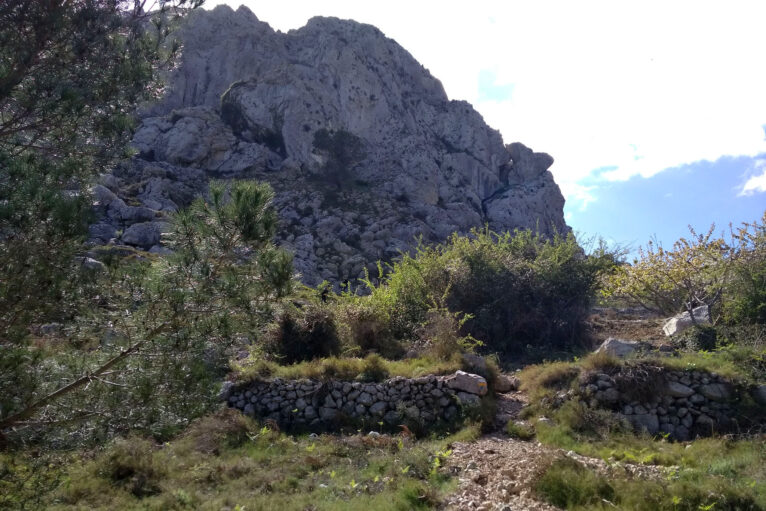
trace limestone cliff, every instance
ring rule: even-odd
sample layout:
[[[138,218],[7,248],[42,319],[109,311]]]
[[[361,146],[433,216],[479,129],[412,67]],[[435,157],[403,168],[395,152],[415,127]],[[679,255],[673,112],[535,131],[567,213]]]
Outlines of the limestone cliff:
[[[236,11],[222,5],[213,10],[193,12],[180,34],[184,44],[182,59],[169,79],[168,93],[160,103],[147,108],[133,142],[140,154],[117,170],[98,190],[104,221],[92,228],[92,238],[105,242],[123,228],[122,241],[156,250],[163,213],[186,205],[193,195],[203,191],[208,178],[256,178],[270,182],[277,192],[276,202],[282,222],[280,242],[296,252],[296,266],[307,283],[356,277],[378,259],[388,260],[411,247],[420,234],[427,241],[441,241],[454,231],[464,232],[487,224],[495,230],[531,227],[547,234],[569,231],[563,219],[563,198],[548,169],[554,159],[517,143],[505,146],[499,133],[485,124],[481,116],[466,101],[449,101],[440,83],[404,49],[370,25],[332,18],[313,18],[303,28],[286,33],[276,32],[243,6]]]

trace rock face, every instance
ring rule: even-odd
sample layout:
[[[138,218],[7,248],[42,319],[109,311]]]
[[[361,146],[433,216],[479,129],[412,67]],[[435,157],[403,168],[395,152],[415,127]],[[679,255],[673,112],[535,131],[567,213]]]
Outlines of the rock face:
[[[270,182],[277,193],[276,204],[281,217],[280,242],[296,253],[295,264],[308,284],[361,277],[366,264],[391,258],[412,247],[418,235],[426,241],[442,241],[454,231],[463,233],[486,224],[496,230],[536,228],[545,234],[569,232],[562,216],[564,200],[548,169],[554,160],[517,142],[506,146],[498,132],[485,124],[481,116],[465,101],[449,101],[440,82],[399,45],[372,26],[331,18],[312,18],[305,27],[285,33],[276,32],[245,8],[216,7],[213,11],[194,11],[180,33],[185,47],[178,67],[169,78],[168,96],[146,109],[133,143],[139,154],[104,183],[115,198],[100,189],[106,223],[122,231],[134,223],[159,221],[153,217],[186,205],[195,194],[203,193],[208,178],[254,178]],[[144,226],[138,239],[142,248],[155,239]],[[111,230],[101,224],[96,233],[102,240]]]

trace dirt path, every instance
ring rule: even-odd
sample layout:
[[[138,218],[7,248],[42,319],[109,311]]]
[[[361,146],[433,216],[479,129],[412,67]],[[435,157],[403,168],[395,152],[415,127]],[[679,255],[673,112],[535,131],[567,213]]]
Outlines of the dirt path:
[[[525,396],[519,392],[513,392],[506,394],[499,394],[495,425],[498,431],[484,436],[474,442],[453,444],[453,454],[448,458],[447,468],[459,478],[459,485],[456,491],[445,500],[442,510],[505,510],[509,511],[538,510],[553,510],[558,509],[534,499],[531,490],[531,485],[541,469],[546,465],[557,450],[542,446],[535,441],[522,441],[511,438],[502,433],[502,429],[509,420],[517,418],[519,412],[526,402]]]
[[[517,419],[519,412],[526,402],[526,397],[521,391],[498,395],[498,404],[495,424],[497,431],[482,437],[474,442],[453,444],[453,454],[447,459],[446,468],[458,477],[459,483],[457,490],[444,501],[441,509],[450,511],[465,510],[488,511],[544,511],[560,509],[535,498],[532,487],[536,479],[552,460],[566,456],[599,473],[626,477],[657,478],[665,476],[661,467],[615,463],[609,464],[599,459],[589,458],[540,444],[536,440],[524,441],[511,438],[503,433],[503,429],[508,420]]]

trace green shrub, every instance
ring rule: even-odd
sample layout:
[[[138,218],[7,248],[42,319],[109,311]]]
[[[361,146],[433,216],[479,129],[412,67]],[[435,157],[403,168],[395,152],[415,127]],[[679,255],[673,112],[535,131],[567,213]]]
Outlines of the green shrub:
[[[461,327],[471,317],[457,313],[453,313],[446,309],[431,309],[427,314],[427,318],[418,335],[427,345],[427,349],[430,354],[440,360],[449,360],[456,354],[473,351],[483,344],[469,335],[461,336]],[[495,378],[488,378],[492,382]],[[487,377],[489,375],[481,375]]]
[[[287,304],[277,315],[276,319],[271,325],[267,333],[264,345],[266,350],[277,357],[281,362],[289,364],[302,361],[337,355],[341,353],[341,343],[338,335],[332,310],[319,304],[307,304],[300,308]]]
[[[130,437],[116,440],[107,452],[103,454],[98,464],[97,470],[99,475],[117,485],[123,487],[137,497],[142,497],[155,494],[160,491],[159,483],[165,474],[163,467],[154,461],[153,446],[148,440],[137,437]]]
[[[389,373],[382,358],[376,354],[369,354],[364,360],[363,371],[360,376],[363,381],[375,381],[377,382],[385,380],[389,375]]]
[[[690,228],[691,237],[677,239],[670,250],[650,241],[645,249],[639,249],[639,257],[630,265],[618,266],[604,281],[603,295],[665,315],[673,315],[700,305],[708,305],[712,322],[717,325],[722,318],[727,324],[766,323],[766,212],[759,222],[745,223],[738,229],[730,229],[730,236],[713,236],[715,225],[702,235]]]
[[[613,501],[615,496],[615,490],[605,478],[593,473],[579,463],[569,458],[563,458],[554,462],[539,479],[534,489],[549,502],[561,508],[570,509],[579,506],[596,506],[601,504],[602,500]]]
[[[702,350],[709,351],[716,349],[717,345],[717,333],[716,328],[709,326],[697,326],[688,329],[673,338],[673,343],[680,348],[692,351],[698,351]]]
[[[510,420],[506,425],[505,430],[506,434],[511,437],[516,439],[523,440],[531,440],[535,435],[535,431],[533,427],[527,424]]]
[[[349,296],[339,303],[335,309],[339,334],[351,353],[364,354],[374,352],[390,359],[400,358],[405,352],[400,339],[393,336],[390,320],[386,310],[379,307],[367,297]]]
[[[412,255],[404,254],[401,260],[392,264],[379,286],[367,280],[370,290],[369,305],[388,321],[391,336],[399,340],[416,339],[429,331],[425,327],[431,318],[433,327],[442,332],[449,332],[450,328],[444,328],[444,316],[433,325],[433,311],[447,310],[456,319],[460,313],[459,331],[450,338],[442,335],[435,348],[445,356],[455,349],[457,341],[475,339],[482,342],[486,351],[514,354],[554,348],[569,349],[581,339],[583,323],[597,289],[599,273],[612,264],[604,252],[586,257],[572,234],[546,239],[528,230],[499,234],[486,230],[473,230],[469,236],[454,235],[444,244],[434,247],[418,246]]]
[[[724,315],[728,323],[766,324],[766,211],[760,223],[745,224],[734,235],[743,248],[733,265],[731,280],[728,287],[730,299],[724,302]]]

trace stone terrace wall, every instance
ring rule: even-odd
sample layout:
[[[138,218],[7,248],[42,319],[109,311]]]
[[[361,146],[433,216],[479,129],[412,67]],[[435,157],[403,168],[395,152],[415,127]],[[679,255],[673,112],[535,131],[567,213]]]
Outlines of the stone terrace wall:
[[[223,397],[227,399],[229,406],[239,409],[248,416],[275,421],[284,429],[301,428],[333,430],[344,424],[377,424],[383,422],[389,429],[403,423],[427,429],[456,422],[480,404],[480,396],[487,393],[486,380],[480,376],[459,371],[451,376],[436,376],[432,375],[411,379],[398,377],[379,383],[369,383],[342,381],[289,380],[255,381],[232,388]]]
[[[709,436],[714,433],[738,430],[735,409],[740,397],[734,384],[715,374],[698,371],[672,371],[654,367],[640,368],[610,375],[605,373],[591,373],[581,380],[580,393],[584,402],[593,408],[606,408],[618,413],[638,430],[645,430],[651,434],[665,433],[678,440],[687,440],[696,436]]]

